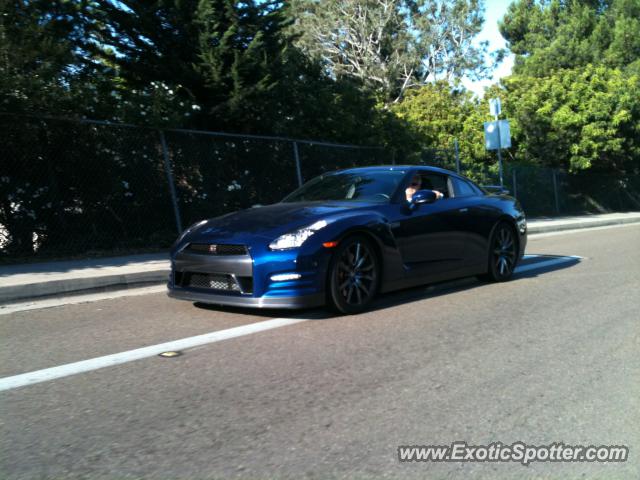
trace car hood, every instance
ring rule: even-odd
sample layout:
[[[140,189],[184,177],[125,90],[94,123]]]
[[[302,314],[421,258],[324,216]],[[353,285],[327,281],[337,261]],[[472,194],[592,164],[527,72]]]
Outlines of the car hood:
[[[247,244],[259,237],[272,240],[281,235],[312,224],[319,220],[339,216],[355,211],[370,209],[372,204],[361,202],[300,202],[298,203],[280,203],[248,209],[207,220],[187,235],[184,239],[193,242],[219,242]]]

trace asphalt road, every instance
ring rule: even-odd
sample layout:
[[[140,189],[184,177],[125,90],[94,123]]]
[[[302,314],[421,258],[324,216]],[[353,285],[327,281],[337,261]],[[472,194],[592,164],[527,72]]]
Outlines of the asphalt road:
[[[292,314],[198,307],[155,294],[15,313],[0,317],[0,378],[285,316],[310,319],[304,322],[189,349],[174,359],[154,357],[0,392],[0,477],[4,479],[61,478],[121,479],[134,478],[476,478],[640,478],[640,225],[530,238],[527,254],[580,256],[584,258],[522,273],[506,284],[486,284],[470,279],[463,285],[433,290],[419,288],[383,296],[369,313],[348,317],[330,317],[320,310]],[[399,463],[398,445],[444,445],[461,440],[474,444],[523,442],[536,445],[558,442],[574,445],[629,445],[630,459],[623,463],[535,463],[527,467],[514,463]]]

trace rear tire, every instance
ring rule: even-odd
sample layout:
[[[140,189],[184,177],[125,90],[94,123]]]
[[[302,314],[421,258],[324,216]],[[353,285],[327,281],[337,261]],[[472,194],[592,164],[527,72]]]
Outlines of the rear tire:
[[[509,280],[513,274],[518,260],[517,241],[514,230],[507,222],[502,222],[497,225],[492,234],[489,244],[488,270],[486,275],[481,276],[482,279],[494,282],[501,282]]]
[[[339,312],[345,314],[355,314],[364,311],[369,305],[377,293],[380,273],[380,265],[372,242],[363,235],[355,235],[341,241],[331,260],[328,272],[328,301]]]

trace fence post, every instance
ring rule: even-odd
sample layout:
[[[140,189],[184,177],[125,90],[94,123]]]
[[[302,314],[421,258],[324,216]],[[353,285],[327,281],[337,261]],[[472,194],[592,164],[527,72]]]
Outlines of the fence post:
[[[301,186],[303,185],[303,181],[299,156],[298,147],[297,142],[293,142],[293,149],[296,167],[296,171],[297,175],[298,185]]]
[[[459,175],[461,171],[460,167],[459,148],[458,140],[456,137],[454,140],[455,157],[456,163],[456,170]]]
[[[552,170],[553,174],[552,177],[553,177],[553,181],[554,195],[556,214],[560,214],[559,202],[558,191],[556,169]]]
[[[164,133],[162,130],[158,130],[160,136],[163,153],[164,165],[165,170],[172,200],[175,218],[178,234],[182,234],[182,224],[178,204],[176,191],[172,173],[170,163],[167,145]]]
[[[513,197],[516,198],[517,198],[517,180],[516,169],[517,168],[513,167],[512,175],[513,191]]]
[[[620,181],[621,180],[617,180],[617,188],[615,189],[617,196],[620,212],[624,211],[624,208],[621,193],[622,187],[623,187]]]

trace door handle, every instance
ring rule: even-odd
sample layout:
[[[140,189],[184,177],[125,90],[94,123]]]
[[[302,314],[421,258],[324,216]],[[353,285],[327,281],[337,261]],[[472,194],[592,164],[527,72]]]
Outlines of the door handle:
[[[468,212],[468,208],[460,208],[459,211],[460,213],[464,213]]]

